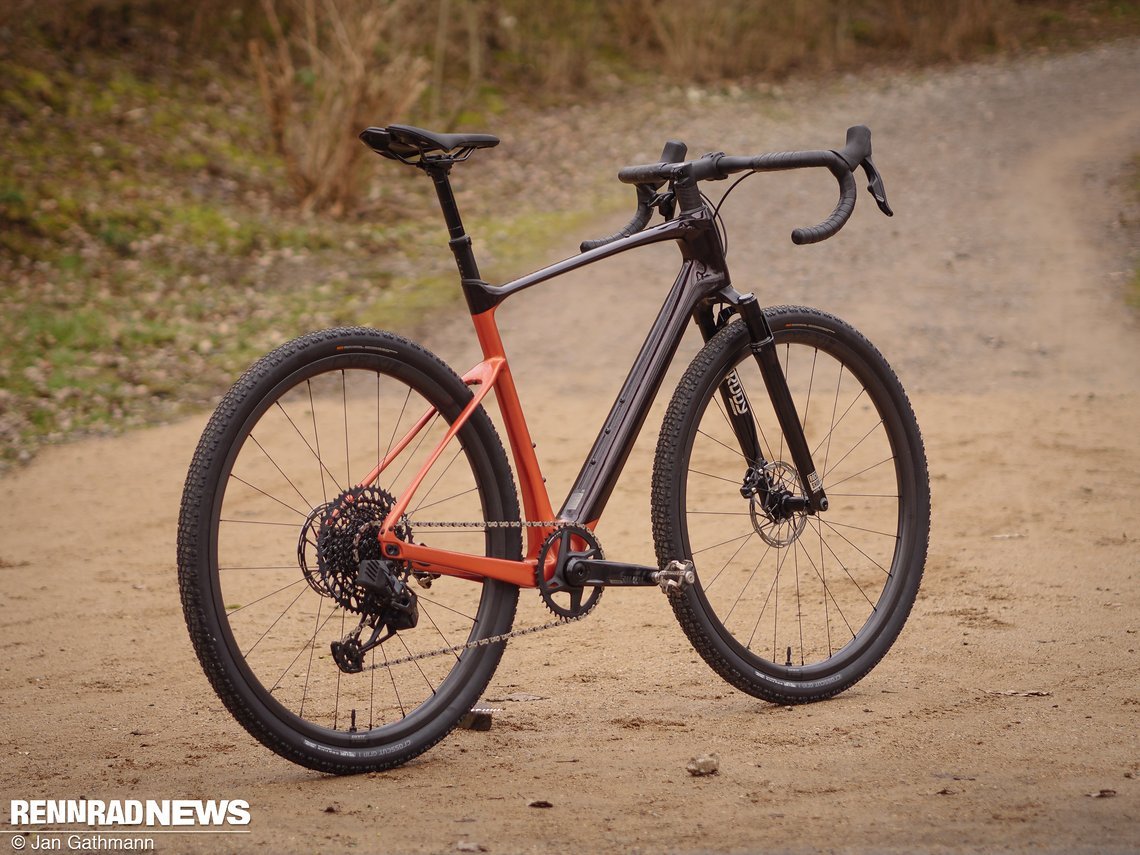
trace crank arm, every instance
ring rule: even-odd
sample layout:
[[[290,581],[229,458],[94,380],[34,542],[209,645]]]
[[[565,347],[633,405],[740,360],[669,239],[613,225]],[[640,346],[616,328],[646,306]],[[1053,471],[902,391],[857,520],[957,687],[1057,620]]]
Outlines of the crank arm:
[[[647,587],[660,586],[664,589],[671,581],[678,586],[695,581],[691,563],[674,561],[664,571],[656,567],[591,558],[587,559],[570,559],[565,572],[568,581],[573,579],[575,584],[582,587]]]

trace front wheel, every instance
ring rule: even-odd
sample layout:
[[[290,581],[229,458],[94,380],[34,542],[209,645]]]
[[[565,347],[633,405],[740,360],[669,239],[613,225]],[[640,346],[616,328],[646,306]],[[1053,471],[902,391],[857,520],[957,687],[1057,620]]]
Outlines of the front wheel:
[[[311,334],[284,345],[257,362],[223,399],[203,433],[187,477],[179,522],[178,557],[183,610],[197,655],[216,692],[239,722],[262,743],[292,761],[326,772],[345,773],[386,768],[409,760],[442,739],[477,699],[496,669],[505,641],[469,646],[510,630],[519,589],[506,583],[431,576],[399,562],[382,561],[377,534],[390,509],[472,395],[460,378],[435,356],[400,336],[366,329],[341,329]],[[445,449],[394,530],[401,539],[499,558],[521,560],[519,528],[481,525],[484,521],[519,521],[517,498],[505,453],[486,412],[479,407]],[[371,560],[387,569],[368,588],[362,584],[361,561]],[[427,526],[431,521],[465,521],[469,527],[457,531]]]
[[[654,537],[658,561],[692,560],[698,582],[669,595],[677,618],[696,649],[716,672],[746,693],[777,703],[799,703],[831,697],[856,683],[874,667],[898,636],[917,595],[928,545],[930,506],[927,466],[920,432],[906,394],[886,360],[858,331],[839,319],[811,308],[783,307],[766,310],[778,355],[829,503],[827,511],[809,513],[772,499],[806,494],[769,400],[743,323],[729,323],[704,346],[682,378],[667,411],[656,452],[652,496]],[[753,422],[763,461],[747,460],[729,414]]]

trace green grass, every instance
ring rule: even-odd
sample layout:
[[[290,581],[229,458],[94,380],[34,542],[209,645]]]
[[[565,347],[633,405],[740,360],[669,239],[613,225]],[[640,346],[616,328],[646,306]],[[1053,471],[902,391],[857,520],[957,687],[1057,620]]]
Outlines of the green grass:
[[[287,196],[284,170],[262,138],[256,94],[243,82],[213,76],[208,99],[194,71],[148,79],[124,60],[88,54],[81,75],[59,57],[39,57],[37,63],[0,58],[0,117],[7,123],[6,154],[0,163],[0,465],[27,458],[41,443],[163,420],[210,404],[253,360],[282,342],[311,330],[341,324],[367,324],[414,334],[437,312],[462,303],[456,275],[429,185],[396,171],[385,172],[386,191],[400,200],[398,216],[382,198],[375,218],[355,221],[301,215]],[[542,250],[558,234],[580,230],[596,213],[545,213],[516,208],[506,217],[488,215],[477,203],[468,220],[487,278],[500,281],[552,260]]]

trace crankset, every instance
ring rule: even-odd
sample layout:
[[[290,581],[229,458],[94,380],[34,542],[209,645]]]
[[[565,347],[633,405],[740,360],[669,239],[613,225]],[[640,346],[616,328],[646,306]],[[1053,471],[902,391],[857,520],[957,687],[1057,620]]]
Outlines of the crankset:
[[[553,532],[544,542],[538,554],[535,579],[541,597],[548,610],[562,618],[577,618],[588,614],[602,597],[603,586],[591,587],[587,595],[585,581],[587,559],[603,559],[604,555],[600,543],[591,530],[579,526],[565,525]],[[553,572],[548,579],[547,570],[552,564]]]

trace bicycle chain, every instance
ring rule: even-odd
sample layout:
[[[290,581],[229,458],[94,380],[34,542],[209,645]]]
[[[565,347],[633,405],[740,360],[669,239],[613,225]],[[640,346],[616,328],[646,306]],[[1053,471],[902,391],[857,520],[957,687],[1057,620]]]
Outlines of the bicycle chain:
[[[450,654],[457,654],[466,650],[489,645],[573,623],[587,617],[589,612],[576,617],[563,618],[540,625],[510,631],[478,640],[427,651],[372,665],[363,670],[368,671],[391,667],[433,657]],[[477,522],[457,521],[428,521],[416,522],[403,515],[401,522],[416,527],[427,528],[521,528],[532,527],[557,529],[569,524],[564,522],[554,521],[501,521],[493,520]]]
[[[363,670],[374,670],[391,667],[433,657],[450,654],[457,654],[466,650],[498,643],[513,638],[543,631],[576,622],[588,616],[584,614],[577,617],[561,619],[543,624],[515,630],[478,640],[411,655],[397,659],[375,664]]]

